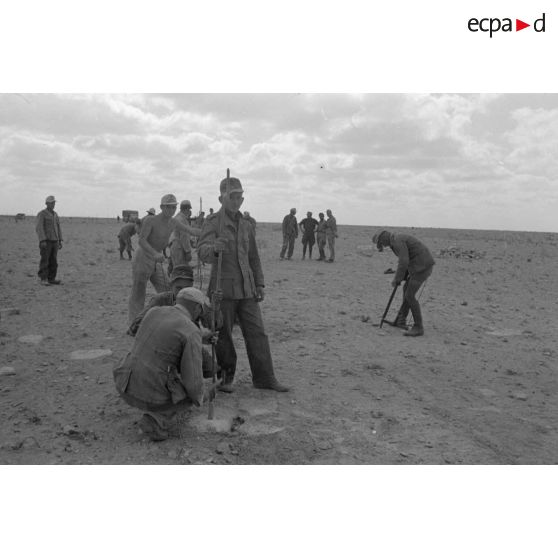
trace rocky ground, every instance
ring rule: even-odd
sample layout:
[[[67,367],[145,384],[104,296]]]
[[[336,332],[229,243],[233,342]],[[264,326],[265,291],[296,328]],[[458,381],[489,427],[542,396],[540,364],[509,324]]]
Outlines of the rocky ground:
[[[252,389],[240,332],[236,332],[239,361],[235,393],[217,397],[215,421],[207,420],[207,408],[195,409],[177,419],[175,437],[160,443],[149,442],[137,428],[141,412],[122,403],[113,386],[112,367],[129,349],[133,340],[126,335],[127,302],[131,285],[131,262],[119,260],[116,235],[120,227],[114,219],[61,218],[66,243],[59,255],[59,287],[41,287],[37,277],[39,251],[32,218],[16,223],[12,217],[1,217],[0,327],[0,464],[553,464],[558,462],[558,371],[556,269],[558,258],[558,234],[434,229],[405,229],[423,240],[431,249],[438,263],[421,296],[426,332],[423,338],[404,338],[398,329],[376,327],[391,292],[389,269],[397,266],[391,250],[380,254],[371,248],[372,227],[340,226],[335,264],[302,260],[299,242],[292,261],[278,260],[281,238],[279,225],[258,224],[257,235],[267,286],[262,308],[278,378],[293,389],[285,394]]]

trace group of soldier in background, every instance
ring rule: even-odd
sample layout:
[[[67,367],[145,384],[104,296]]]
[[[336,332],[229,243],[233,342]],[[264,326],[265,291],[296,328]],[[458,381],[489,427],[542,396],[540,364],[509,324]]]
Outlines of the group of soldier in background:
[[[307,216],[298,225],[296,217],[297,208],[291,208],[290,212],[284,218],[282,224],[283,243],[280,254],[280,260],[291,260],[293,254],[295,241],[299,233],[299,228],[302,235],[302,249],[303,247],[302,260],[306,259],[307,248],[309,260],[312,256],[313,245],[317,243],[319,251],[319,257],[316,261],[326,261],[333,264],[335,257],[335,240],[338,236],[336,220],[330,209],[326,209],[327,221],[323,213],[319,213],[319,222],[312,217],[312,212],[307,212]],[[329,250],[329,258],[326,258],[325,247],[327,242]]]

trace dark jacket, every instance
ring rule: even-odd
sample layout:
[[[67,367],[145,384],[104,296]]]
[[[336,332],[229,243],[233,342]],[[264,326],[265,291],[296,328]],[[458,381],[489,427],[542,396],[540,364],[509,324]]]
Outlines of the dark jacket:
[[[194,323],[186,309],[178,305],[155,307],[147,312],[139,328],[132,349],[113,371],[116,386],[119,393],[125,393],[142,402],[151,405],[176,404],[188,398],[197,405],[201,405],[203,401],[202,340],[200,331]]]
[[[400,283],[404,278],[407,271],[412,275],[419,273],[433,266],[435,262],[428,248],[422,242],[410,235],[406,234],[391,234],[390,239],[390,245],[393,252],[399,259],[398,266],[394,280]]]
[[[298,237],[298,226],[296,216],[290,213],[284,217],[282,224],[282,232],[284,236],[294,237]]]
[[[219,234],[219,224],[222,219],[222,238],[227,241],[226,249],[222,256],[221,287],[224,299],[239,299],[252,298],[256,296],[256,287],[265,287],[264,278],[255,238],[254,230],[250,222],[244,218],[240,212],[232,215],[221,208],[218,212],[214,213],[206,218],[198,241],[197,250],[199,257],[203,263],[212,263],[212,269],[208,293],[211,294],[215,287],[217,270],[217,258],[213,249],[213,242]]]
[[[54,211],[51,212],[45,208],[37,214],[36,225],[36,231],[40,242],[44,240],[63,242],[58,214]]]

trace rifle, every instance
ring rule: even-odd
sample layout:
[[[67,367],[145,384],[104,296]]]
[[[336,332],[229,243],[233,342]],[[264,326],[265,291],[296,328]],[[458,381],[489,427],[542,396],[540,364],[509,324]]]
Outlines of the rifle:
[[[217,258],[217,270],[214,288],[212,294],[212,308],[211,312],[212,328],[212,337],[214,337],[216,330],[216,322],[218,310],[218,304],[216,300],[216,292],[221,291],[222,258],[222,252],[219,252]],[[212,341],[212,381],[214,388],[217,381],[216,359],[215,348],[215,342]],[[223,231],[223,213],[218,218],[218,231],[217,238],[221,238]],[[214,402],[212,399],[208,405],[208,419],[211,420],[214,418]],[[226,186],[226,192],[228,196],[230,188],[230,171],[227,167]]]

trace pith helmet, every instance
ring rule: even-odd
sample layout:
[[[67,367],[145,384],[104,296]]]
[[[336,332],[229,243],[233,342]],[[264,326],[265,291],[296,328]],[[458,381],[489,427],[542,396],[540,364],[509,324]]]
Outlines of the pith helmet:
[[[177,205],[177,201],[176,197],[172,194],[165,194],[161,199],[161,204],[159,205],[172,205],[176,206]]]

